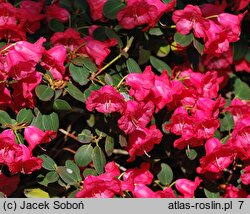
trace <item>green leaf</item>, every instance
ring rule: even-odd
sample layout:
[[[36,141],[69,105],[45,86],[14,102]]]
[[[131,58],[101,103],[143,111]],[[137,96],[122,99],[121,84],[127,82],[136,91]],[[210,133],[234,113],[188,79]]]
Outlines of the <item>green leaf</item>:
[[[98,175],[95,169],[91,168],[86,168],[83,172],[83,174],[84,178],[85,178],[90,175],[97,176]]]
[[[173,172],[169,165],[164,163],[162,163],[161,166],[161,170],[157,175],[157,177],[163,185],[167,185],[171,184],[171,183],[173,179]]]
[[[90,114],[90,116],[88,120],[86,121],[89,126],[89,127],[93,127],[95,124],[95,115],[94,114]]]
[[[47,101],[51,100],[54,95],[54,90],[49,87],[50,86],[44,85],[39,85],[35,88],[35,92],[38,98],[43,101]]]
[[[126,63],[129,73],[142,73],[141,69],[135,60],[131,58],[128,58],[126,62]]]
[[[48,24],[49,28],[53,31],[56,32],[63,32],[64,30],[64,24],[58,20],[56,19],[52,19]]]
[[[149,34],[155,36],[159,36],[164,35],[164,34],[160,28],[151,28],[148,32]]]
[[[112,76],[110,74],[106,73],[104,77],[105,83],[109,85],[114,85]]]
[[[59,118],[57,113],[54,112],[49,115],[43,115],[42,118],[42,123],[45,130],[49,130],[58,131],[59,125]]]
[[[65,166],[70,169],[73,170],[73,171],[76,176],[78,181],[81,181],[82,179],[80,174],[80,170],[78,166],[71,160],[67,160],[65,163]]]
[[[234,61],[238,61],[242,60],[245,56],[248,50],[248,44],[247,40],[242,38],[242,39],[234,43],[233,44],[233,59]]]
[[[249,99],[250,97],[250,87],[245,82],[241,81],[241,79],[240,78],[236,78],[235,82],[234,83],[234,89],[235,97],[245,100]]]
[[[85,129],[79,134],[78,135],[78,140],[82,142],[83,143],[90,143],[92,141],[93,137],[93,136],[90,130],[86,129]]]
[[[82,57],[83,64],[90,72],[94,72],[98,71],[98,69],[95,63],[88,58],[84,57],[83,59]]]
[[[68,81],[67,86],[65,89],[73,98],[79,101],[84,103],[85,100],[84,99],[83,93],[75,86],[71,83],[69,82]]]
[[[58,166],[56,171],[59,175],[62,180],[69,185],[74,185],[78,183],[78,177],[77,175],[72,169],[65,166]]]
[[[76,66],[72,63],[70,63],[69,68],[70,74],[72,78],[73,78],[75,82],[79,83],[81,85],[86,85],[89,81],[88,77],[89,75],[89,71],[84,66],[82,67]]]
[[[37,116],[33,118],[31,125],[34,126],[35,126],[40,129],[43,130],[45,130],[42,123],[42,116],[43,115],[39,114]]]
[[[59,177],[58,173],[54,171],[51,171],[47,173],[45,177],[45,179],[46,179],[48,183],[53,183],[57,181],[58,181]]]
[[[151,52],[152,51],[148,50],[142,48],[140,49],[139,50],[139,55],[138,64],[141,65],[142,65],[148,62],[150,58]]]
[[[56,170],[57,166],[54,160],[47,155],[44,154],[37,157],[40,158],[43,160],[42,166],[43,168],[51,171]]]
[[[123,3],[119,1],[115,0],[108,0],[104,5],[103,9],[103,13],[106,18],[111,19],[116,19],[116,16],[118,12],[122,9],[126,7],[127,6]]]
[[[194,39],[193,42],[193,44],[195,48],[201,56],[202,55],[203,55],[204,48],[204,44],[203,44],[199,41],[196,39]]]
[[[196,151],[193,149],[186,149],[186,153],[187,157],[191,160],[194,160],[197,156],[198,155]]]
[[[92,158],[94,166],[98,174],[102,174],[104,171],[104,167],[106,164],[106,159],[104,154],[102,150],[99,146],[96,146],[93,150],[92,154]]]
[[[7,43],[5,42],[0,42],[0,48],[4,47]]]
[[[204,192],[207,198],[219,198],[220,197],[220,193],[218,192],[212,192],[208,190],[205,188],[204,187]]]
[[[7,112],[0,110],[0,124],[4,125],[3,126],[7,124],[12,124],[12,122],[11,118],[8,114]]]
[[[105,140],[105,151],[107,155],[107,156],[111,156],[113,152],[114,148],[114,138],[113,138],[109,136],[107,136]]]
[[[169,54],[170,50],[170,45],[165,45],[167,46],[161,46],[158,51],[157,54],[158,57],[165,57]]]
[[[176,43],[183,47],[185,47],[189,46],[192,42],[194,38],[193,33],[192,33],[185,35],[181,34],[177,32],[174,35],[174,39]]]
[[[49,194],[48,193],[44,191],[39,188],[35,188],[33,189],[24,189],[24,195],[28,198],[50,198]]]
[[[153,56],[150,56],[150,62],[153,67],[158,71],[159,71],[161,74],[163,70],[167,70],[168,74],[170,75],[172,72],[171,68],[164,62],[161,60]]]
[[[221,132],[225,131],[229,131],[234,128],[234,122],[232,114],[230,112],[226,112],[223,118],[221,119],[220,120],[220,130]]]
[[[53,109],[57,111],[68,111],[72,110],[72,109],[68,102],[67,102],[64,100],[58,99],[54,101],[53,105]]]
[[[77,150],[75,155],[74,158],[75,161],[78,166],[83,167],[87,166],[92,160],[92,156],[93,148],[90,144],[88,145],[84,145],[82,146]]]
[[[24,122],[30,123],[31,123],[31,122],[33,118],[33,114],[31,109],[29,109],[23,108],[25,109],[21,109],[18,113],[16,118],[17,122],[22,123],[26,123]]]

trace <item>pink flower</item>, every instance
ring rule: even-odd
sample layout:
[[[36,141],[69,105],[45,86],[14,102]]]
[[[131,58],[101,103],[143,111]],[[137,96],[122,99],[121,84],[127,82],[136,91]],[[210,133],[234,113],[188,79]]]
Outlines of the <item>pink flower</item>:
[[[245,185],[249,185],[250,183],[250,165],[249,165],[245,167],[244,170],[243,175],[242,173],[240,177],[241,179],[243,184]]]
[[[237,1],[239,0],[234,0],[234,9],[237,11],[239,11],[245,8],[250,4],[250,0],[243,0]]]
[[[243,189],[236,188],[236,187],[231,184],[228,184],[226,187],[223,197],[224,198],[246,198],[248,196],[247,192]]]
[[[52,19],[57,19],[62,22],[67,22],[69,18],[70,15],[68,11],[65,9],[61,7],[60,6],[58,3],[53,3],[55,4],[52,4],[46,7],[45,12],[45,14],[48,22],[49,21]]]
[[[143,101],[149,94],[150,93],[152,88],[154,87],[155,75],[152,71],[152,70],[151,66],[147,66],[144,71],[144,72],[140,74],[136,73],[131,73],[127,76],[126,81],[130,88],[129,94],[134,97],[139,101]]]
[[[23,26],[28,33],[32,34],[40,28],[40,21],[46,16],[43,14],[41,14],[43,8],[44,0],[40,0],[37,2],[36,2],[29,0],[25,0],[20,3],[20,10],[21,18],[24,23]]]
[[[94,39],[94,38],[90,36],[86,36],[85,35],[84,40],[86,44],[83,49],[84,49],[88,56],[90,56],[93,60],[94,58],[95,63],[99,66],[101,65],[108,55],[109,55],[110,51],[109,47],[115,46],[117,43],[116,39],[106,40],[102,42]]]
[[[75,30],[72,28],[66,28],[68,29],[63,32],[56,32],[50,39],[51,43],[55,45],[63,45],[65,48],[70,50],[73,51],[81,45],[83,45],[85,42],[81,37],[80,33]]]
[[[86,177],[84,180],[83,190],[79,191],[76,195],[77,198],[112,198],[116,195],[122,195],[121,184],[120,180],[119,180],[115,177],[120,175],[120,172],[117,166],[114,162],[110,162],[106,164],[105,169],[105,173],[102,174],[98,176],[93,176],[91,175]]]
[[[134,100],[131,100],[127,101],[126,106],[124,109],[123,115],[118,121],[119,128],[125,132],[127,134],[129,134],[138,128],[144,128],[151,120],[153,115],[154,109],[154,104],[150,101],[146,103],[142,102],[132,101]]]
[[[25,145],[21,144],[19,146],[20,148],[21,149],[16,152],[15,157],[13,162],[7,164],[11,173],[11,174],[15,174],[19,172],[23,173],[24,174],[31,174],[33,171],[38,170],[42,167],[42,159],[35,157],[32,156],[31,152]]]
[[[246,158],[249,158],[250,144],[250,117],[246,117],[248,118],[244,118],[237,122],[232,133],[230,140],[231,145],[236,147],[244,153],[245,153]],[[244,157],[243,158],[244,160]]]
[[[29,108],[34,108],[35,104],[34,95],[34,89],[35,89],[37,85],[39,85],[42,79],[42,77],[40,73],[36,72],[34,74],[29,76],[24,79],[21,80],[16,83],[12,84],[13,92],[12,96],[13,100],[13,106],[10,106],[14,109],[12,110],[18,111],[22,108],[26,107]]]
[[[139,168],[129,169],[124,173],[123,177],[122,186],[123,190],[132,192],[132,193],[135,198],[153,198],[156,196],[154,192],[148,187],[146,185],[152,184],[151,183],[153,179],[153,174],[149,171],[150,165],[151,164],[146,163],[142,163]]]
[[[240,72],[244,71],[250,73],[250,62],[245,59],[242,59],[242,60],[235,62],[234,61],[235,67],[236,72]]]
[[[34,126],[28,126],[24,131],[24,136],[29,145],[28,149],[31,151],[38,145],[50,142],[52,138],[55,138],[56,136],[56,132],[49,130],[47,130],[44,132],[38,128]]]
[[[9,129],[10,130],[6,130],[0,134],[0,163],[5,164],[7,165],[12,175],[13,175],[20,172],[24,174],[30,174],[34,171],[40,169],[42,166],[42,159],[35,157],[32,156],[32,151],[27,148],[24,144],[17,144],[15,141],[15,137],[13,131]]]
[[[200,161],[201,166],[197,168],[197,172],[202,174],[208,171],[211,172],[216,173],[220,173],[218,172],[222,171],[230,165],[236,156],[238,152],[237,148],[232,146],[228,144],[223,145],[217,138],[211,138],[206,142],[205,146],[206,152],[206,156],[202,157]]]
[[[168,75],[166,71],[163,71],[161,75],[159,76],[155,76],[154,86],[152,89],[153,97],[152,95],[152,100],[156,106],[156,112],[157,112],[161,109],[167,104],[172,102],[173,98],[173,94],[175,93],[175,88],[173,88],[173,84],[170,81]],[[150,96],[149,100],[151,98]]]
[[[163,135],[162,134],[156,127],[157,126],[153,125],[148,128],[143,128],[137,129],[129,135],[129,138],[127,150],[128,150],[130,157],[127,161],[131,162],[132,161],[135,159],[135,156],[141,156],[148,153],[148,152],[152,150],[155,144],[159,144],[161,141]]]
[[[194,182],[191,181],[187,179],[180,179],[176,180],[175,186],[177,190],[181,193],[182,193],[184,198],[192,198],[194,197],[194,193],[195,191],[202,181],[203,180],[198,177],[196,177]]]
[[[246,11],[245,13],[237,15],[233,15],[228,13],[223,13],[219,14],[217,19],[221,27],[222,26],[227,32],[227,39],[231,42],[235,42],[239,40],[241,38],[239,38],[241,30],[241,23],[245,14],[248,12]]]
[[[104,20],[103,12],[102,12],[104,4],[108,1],[106,0],[87,0],[88,4],[89,4],[91,16],[94,21],[99,20]]]
[[[62,80],[64,76],[65,72],[65,68],[64,63],[66,61],[67,53],[66,48],[62,45],[58,45],[53,47],[47,51],[45,53],[40,64],[42,66],[47,70],[49,70],[55,80]]]
[[[17,175],[9,177],[6,176],[0,172],[0,192],[4,193],[6,196],[10,196],[17,188],[20,181],[20,179],[19,175]]]
[[[226,111],[231,112],[233,116],[234,122],[236,125],[241,119],[246,118],[250,118],[250,103],[246,101],[240,100],[239,98],[235,98],[227,108],[223,110]]]
[[[176,24],[176,28],[178,32],[185,35],[188,34],[193,30],[195,37],[199,38],[204,37],[205,37],[206,33],[205,31],[209,28],[209,23],[203,16],[202,18],[202,13],[199,7],[198,6],[194,6],[190,4],[189,4],[182,10],[176,10],[173,14],[172,18],[173,20]]]
[[[132,29],[137,26],[145,25],[145,24],[149,26],[146,29],[155,25],[155,24],[158,20],[163,14],[164,12],[168,12],[174,9],[175,4],[176,0],[171,1],[167,4],[165,4],[159,0],[153,0],[155,1],[149,0],[128,0],[126,8],[120,10],[117,15],[117,18],[121,26],[126,29]]]
[[[86,102],[86,106],[89,111],[93,111],[95,109],[100,112],[105,113],[110,113],[118,111],[122,111],[124,107],[124,97],[113,87],[109,85],[105,85],[107,86],[103,86],[100,90],[94,91],[92,91],[90,95],[87,99]]]

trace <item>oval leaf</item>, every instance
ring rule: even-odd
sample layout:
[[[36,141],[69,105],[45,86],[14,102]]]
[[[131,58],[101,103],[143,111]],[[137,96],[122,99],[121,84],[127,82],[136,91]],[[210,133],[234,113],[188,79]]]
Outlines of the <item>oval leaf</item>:
[[[0,124],[4,125],[3,126],[7,124],[11,124],[12,123],[11,118],[8,114],[7,112],[0,110]]]
[[[171,68],[164,62],[161,60],[153,56],[150,56],[150,62],[153,67],[158,71],[161,73],[164,71],[162,70],[167,70],[168,74],[171,74],[172,72]]]
[[[42,123],[45,130],[49,130],[58,131],[59,125],[59,118],[57,113],[54,112],[49,115],[43,115],[42,118]]]
[[[50,198],[49,194],[48,193],[44,191],[39,188],[36,188],[32,189],[25,189],[24,191],[24,195],[28,198]]]
[[[65,166],[58,166],[56,171],[59,175],[62,180],[69,185],[74,185],[78,183],[78,177],[76,173],[71,169]]]
[[[43,85],[39,85],[35,88],[35,92],[38,98],[43,101],[47,101],[51,100],[54,95],[54,90],[49,87],[50,86]]]
[[[220,119],[220,130],[221,132],[226,131],[231,131],[229,130],[233,129],[234,125],[234,122],[232,114],[228,112],[226,112],[224,118]]]
[[[112,155],[114,147],[114,138],[110,137],[111,136],[107,136],[105,140],[105,151],[108,156]]]
[[[73,98],[84,103],[84,97],[82,92],[76,87],[71,83],[69,82],[68,81],[67,86],[65,89]]]
[[[17,122],[21,123],[25,123],[25,122],[29,123],[31,122],[33,118],[33,114],[31,109],[21,109],[18,113],[16,118]]]
[[[142,72],[141,69],[135,60],[131,58],[128,58],[126,62],[126,63],[129,73],[140,73]]]
[[[106,163],[106,159],[104,154],[102,150],[99,146],[96,146],[93,150],[92,154],[92,158],[94,166],[98,174],[102,174],[104,171],[104,167]]]
[[[77,150],[75,155],[74,158],[75,161],[78,166],[83,167],[88,165],[92,160],[92,155],[93,147],[90,145],[84,145],[82,146]]]
[[[161,170],[157,175],[157,177],[163,185],[167,185],[171,184],[171,183],[173,179],[173,172],[169,165],[164,163],[162,163],[161,166]]]
[[[73,170],[74,174],[77,176],[77,180],[80,181],[82,180],[80,173],[80,170],[78,166],[71,160],[67,160],[65,164],[66,167],[72,170]]]
[[[57,181],[58,181],[59,177],[58,173],[54,171],[51,171],[47,173],[45,177],[48,183],[53,183]]]
[[[218,192],[212,192],[208,190],[205,188],[204,187],[204,192],[207,198],[219,198],[220,197],[220,193]]]
[[[47,155],[43,154],[44,155],[37,156],[43,160],[42,167],[45,169],[52,171],[52,170],[56,170],[57,166],[54,160]]]
[[[246,99],[246,100],[250,98],[250,87],[244,82],[240,80],[242,79],[236,78],[234,85],[235,98],[236,97],[242,99]]]
[[[192,33],[185,35],[181,34],[177,32],[174,35],[174,39],[176,43],[183,47],[186,47],[191,44],[194,38],[193,33]]]
[[[88,83],[89,79],[88,80],[89,72],[84,66],[82,67],[77,66],[72,63],[69,65],[69,69],[71,77],[73,78],[75,82],[79,83],[81,85],[86,85]]]
[[[72,110],[72,109],[68,102],[65,101],[60,99],[58,99],[54,101],[53,105],[53,109],[57,111],[68,111]]]
[[[104,5],[103,9],[103,13],[106,18],[112,19],[116,19],[116,16],[119,11],[123,8],[125,7],[125,3],[124,5],[122,2],[115,0],[108,0]]]

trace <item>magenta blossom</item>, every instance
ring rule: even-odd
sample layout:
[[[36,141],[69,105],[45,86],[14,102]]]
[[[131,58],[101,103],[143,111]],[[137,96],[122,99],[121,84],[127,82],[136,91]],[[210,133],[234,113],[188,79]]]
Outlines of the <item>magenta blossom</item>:
[[[178,32],[185,35],[188,34],[193,30],[195,37],[199,38],[203,37],[201,38],[205,37],[206,33],[207,28],[208,29],[210,24],[209,23],[202,15],[201,9],[197,6],[194,6],[190,4],[189,4],[182,10],[176,10],[173,14],[172,18],[173,20],[176,24],[176,28]]]
[[[90,175],[88,176],[84,179],[83,190],[80,190],[76,195],[77,198],[111,198],[115,196],[116,195],[122,195],[121,183],[119,179],[115,178],[120,175],[120,172],[118,167],[114,162],[110,162],[106,164],[105,169],[105,173],[102,174],[98,176],[94,176]]]
[[[154,109],[154,104],[150,101],[146,103],[142,102],[138,102],[131,100],[130,100],[126,102],[126,106],[124,109],[124,113],[123,111],[122,116],[118,121],[119,128],[125,132],[127,134],[129,134],[138,128],[144,128],[151,120],[153,115]]]
[[[176,180],[175,186],[177,190],[181,193],[182,193],[183,197],[186,198],[192,198],[194,197],[194,193],[195,191],[202,181],[203,180],[198,177],[196,177],[194,182],[191,181],[187,179],[180,179]]]
[[[89,111],[93,111],[95,109],[100,112],[105,113],[110,113],[118,111],[122,111],[125,103],[124,98],[115,88],[109,85],[105,85],[107,86],[103,86],[100,90],[94,91],[93,90],[88,98],[87,98],[86,102],[86,106]]]
[[[152,150],[155,144],[159,144],[161,141],[163,135],[162,134],[156,127],[157,126],[153,125],[148,128],[143,128],[137,129],[129,135],[129,138],[127,150],[128,150],[130,157],[128,160],[129,161],[133,161],[135,158],[135,156],[141,156],[145,154],[148,155],[148,152]]]

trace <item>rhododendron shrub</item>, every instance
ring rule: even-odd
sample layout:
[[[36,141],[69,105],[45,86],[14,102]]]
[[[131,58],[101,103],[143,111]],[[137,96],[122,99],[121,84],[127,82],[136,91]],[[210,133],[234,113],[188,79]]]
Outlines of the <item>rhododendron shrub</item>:
[[[104,198],[185,198],[223,197],[227,198],[250,197],[249,185],[250,181],[250,63],[249,0],[240,1],[212,0],[193,1],[159,0],[129,0],[125,1],[109,0],[38,1],[25,0],[21,1],[0,1],[0,195],[4,197],[32,197],[45,194],[51,197]]]

